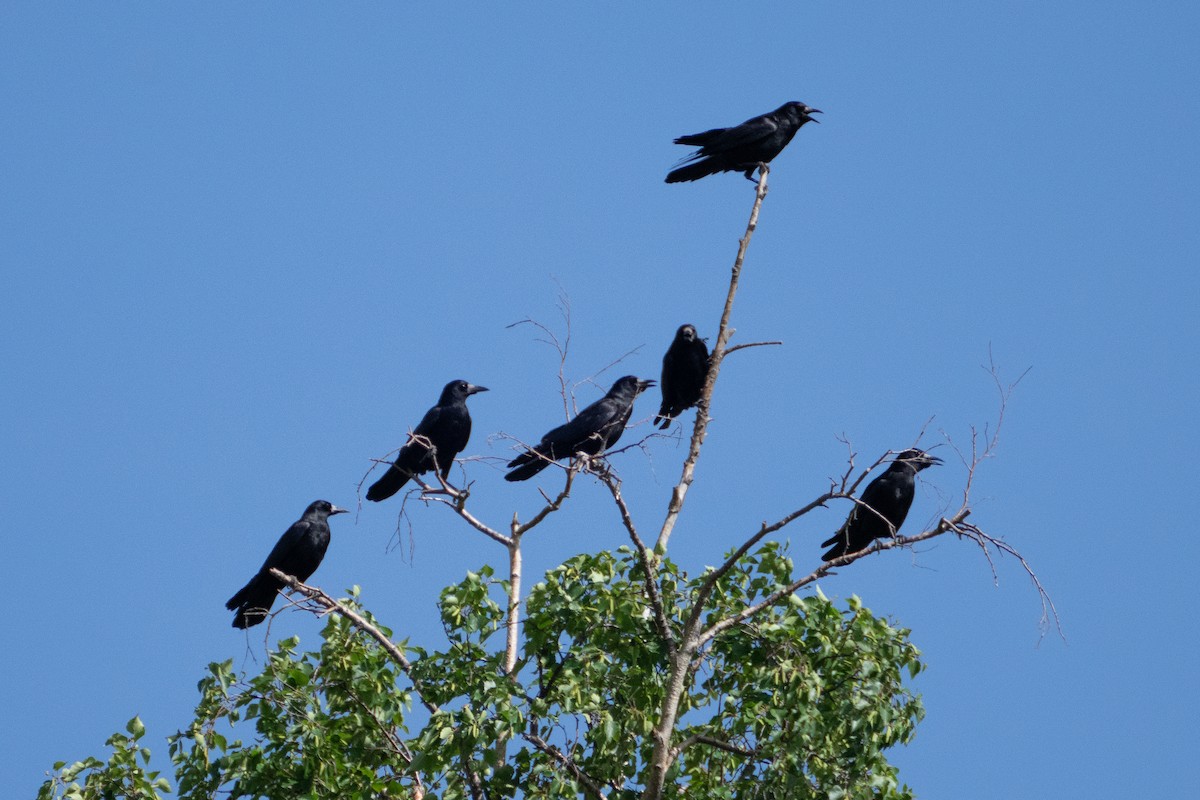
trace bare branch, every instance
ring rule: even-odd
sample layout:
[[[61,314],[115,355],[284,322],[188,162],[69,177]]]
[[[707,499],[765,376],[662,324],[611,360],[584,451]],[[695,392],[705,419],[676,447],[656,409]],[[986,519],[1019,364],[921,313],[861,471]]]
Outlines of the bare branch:
[[[833,574],[833,570],[879,552],[922,542],[950,532],[962,533],[960,525],[970,513],[970,508],[963,507],[950,519],[943,518],[934,528],[911,537],[897,536],[888,540],[878,540],[867,548],[832,559],[802,578],[768,596],[761,601],[717,622],[699,634],[696,639],[701,646],[726,629],[753,617],[778,603],[799,589],[829,574]]]
[[[713,392],[730,339],[734,332],[729,323],[746,252],[756,227],[761,206],[768,190],[767,183],[768,168],[766,164],[759,164],[759,178],[752,210],[732,268],[730,282],[714,346],[710,355],[709,370],[698,402],[693,432],[679,482],[673,489],[667,512],[654,549],[660,555],[665,554],[668,542],[683,506],[689,488],[694,479],[695,467],[706,435]],[[653,800],[661,795],[661,782],[654,791],[648,790],[647,795]],[[665,770],[665,764],[655,766],[655,771],[660,766]]]
[[[435,487],[424,482],[418,477],[414,476],[412,480],[419,488],[421,501],[439,503],[450,508],[473,528],[506,547],[511,546],[511,541],[508,537],[479,520],[465,508],[466,501],[470,495],[469,489],[458,490],[441,477],[440,471],[434,471],[440,486]]]
[[[768,535],[781,529],[795,520],[820,507],[824,507],[828,501],[843,496],[832,489],[823,494],[806,505],[786,515],[775,523],[769,524],[763,523],[758,531],[750,537],[730,555],[722,565],[708,574],[699,588],[685,627],[684,637],[690,638],[694,635],[709,597],[718,583],[736,564],[748,550]]]
[[[1052,599],[1041,583],[1039,578],[1023,556],[1014,548],[1002,539],[989,535],[970,523],[961,523],[954,532],[970,539],[978,544],[988,561],[992,573],[994,585],[998,585],[999,579],[995,564],[987,547],[994,547],[999,553],[1009,555],[1017,559],[1038,593],[1042,609],[1039,626],[1043,638],[1050,627],[1051,619],[1060,638],[1066,642],[1065,632],[1058,613]]]
[[[591,384],[596,385],[594,379],[600,376],[613,367],[621,363],[630,356],[640,351],[644,345],[639,345],[632,348],[602,367],[597,371],[574,384],[575,387],[585,384]]]
[[[555,498],[551,499],[543,495],[547,501],[545,506],[540,510],[527,522],[519,525],[515,512],[510,526],[512,538],[517,539],[533,528],[540,524],[550,514],[559,510],[565,500],[569,497],[575,477],[582,467],[581,462],[574,458],[566,468],[566,480],[563,488]]]
[[[507,330],[523,324],[532,325],[543,333],[548,339],[534,339],[553,346],[558,355],[558,379],[564,410],[564,415],[568,420],[572,414],[573,396],[567,385],[565,369],[571,338],[571,312],[569,298],[560,285],[556,304],[563,318],[565,330],[565,335],[561,340],[548,326],[531,318],[524,319],[506,326]]]
[[[743,349],[754,347],[767,346],[779,346],[784,345],[782,341],[775,340],[771,341],[755,342],[738,344],[728,348],[725,352],[726,356]]]
[[[620,481],[609,469],[591,470],[608,488],[616,504],[624,525],[638,553],[643,570],[647,597],[652,608],[659,635],[668,653],[673,655],[677,643],[666,616],[665,609],[658,588],[657,557],[651,553],[638,533],[620,490]]]

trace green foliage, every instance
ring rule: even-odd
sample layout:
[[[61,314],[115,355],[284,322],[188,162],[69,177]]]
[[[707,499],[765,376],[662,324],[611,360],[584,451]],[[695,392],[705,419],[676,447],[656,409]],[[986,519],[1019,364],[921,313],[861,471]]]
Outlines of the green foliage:
[[[163,796],[159,792],[170,792],[169,782],[154,771],[146,771],[152,752],[139,744],[145,733],[145,728],[139,717],[134,716],[126,725],[127,734],[115,733],[104,743],[113,750],[107,763],[93,757],[68,765],[61,761],[54,764],[55,774],[42,785],[37,796],[37,800],[52,800],[57,797],[66,800],[157,800]]]
[[[405,775],[405,716],[411,707],[411,695],[400,669],[376,643],[352,627],[344,617],[330,615],[319,651],[298,653],[298,639],[284,639],[270,655],[260,675],[238,681],[230,661],[209,665],[209,674],[198,683],[201,696],[192,725],[168,739],[181,798],[212,798],[220,791],[231,797],[348,798],[407,796],[410,781]],[[240,722],[254,724],[252,741],[233,738]],[[373,621],[353,598],[343,602]]]
[[[238,675],[229,662],[209,664],[192,723],[167,740],[180,798],[360,798],[411,797],[470,798],[473,778],[486,788],[488,799],[577,797],[581,792],[580,772],[614,800],[639,796],[655,746],[654,734],[668,689],[671,655],[656,626],[637,554],[623,549],[580,555],[549,571],[525,599],[519,657],[513,675],[504,672],[507,588],[486,566],[443,591],[439,606],[448,644],[436,652],[410,646],[411,676],[372,639],[339,615],[329,615],[319,651],[301,652],[296,638],[280,641],[257,675]],[[885,757],[886,748],[909,741],[922,714],[920,702],[903,684],[922,669],[908,633],[871,614],[855,597],[841,611],[820,595],[789,597],[719,634],[695,650],[672,743],[685,745],[672,761],[664,798],[910,798]],[[145,770],[151,754],[137,743],[145,731],[135,718],[125,735],[110,738],[113,755],[107,763],[92,759],[56,768],[38,798],[156,798],[169,789],[165,779]],[[780,544],[769,543],[746,555],[717,583],[702,613],[703,628],[728,618],[792,582],[792,565]],[[668,560],[657,564],[657,586],[669,628],[679,640],[706,574],[688,579]],[[342,603],[377,625],[353,595]]]
[[[691,695],[692,704],[712,711],[702,723],[683,726],[679,737],[700,736],[735,745],[753,757],[701,744],[684,752],[679,771],[689,784],[689,793],[711,798],[910,798],[909,790],[901,788],[883,753],[889,746],[910,741],[923,714],[920,701],[903,687],[904,676],[913,677],[920,671],[919,651],[907,640],[909,631],[891,627],[851,597],[848,610],[841,613],[820,594],[806,597],[793,596],[745,624],[732,627],[715,640],[705,659],[706,673]],[[709,618],[712,623],[760,600],[791,580],[792,565],[776,544],[768,544],[744,561],[740,579],[722,581],[722,595],[710,606]]]

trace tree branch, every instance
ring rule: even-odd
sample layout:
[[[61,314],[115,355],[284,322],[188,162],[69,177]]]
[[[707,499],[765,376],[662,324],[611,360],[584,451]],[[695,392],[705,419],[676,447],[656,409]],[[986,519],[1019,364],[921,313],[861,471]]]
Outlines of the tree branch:
[[[950,519],[943,518],[934,528],[911,537],[897,536],[888,540],[879,540],[865,549],[838,557],[826,562],[806,576],[771,594],[761,601],[717,622],[699,634],[697,638],[698,645],[703,645],[721,632],[770,608],[799,589],[829,574],[835,569],[876,553],[925,541],[949,532],[964,533],[960,525],[972,511],[964,506]]]
[[[765,163],[759,165],[759,177],[754,202],[744,235],[739,243],[739,249],[732,268],[730,282],[714,346],[710,355],[709,368],[699,401],[688,453],[683,466],[680,480],[673,490],[666,515],[654,549],[659,556],[665,554],[669,539],[685,501],[687,491],[694,479],[695,467],[706,435],[713,392],[728,345],[729,340],[734,332],[729,323],[746,252],[756,227],[761,206],[768,190],[767,183],[768,168]],[[648,789],[647,800],[657,800],[661,792],[660,784],[655,792]]]
[[[560,751],[557,747],[546,742],[538,735],[526,732],[521,735],[526,740],[558,762],[573,776],[583,789],[584,793],[598,800],[605,800],[605,796],[601,790],[597,781],[589,776],[571,759]]]
[[[756,533],[750,537],[730,555],[722,565],[708,574],[697,593],[691,612],[685,625],[684,637],[690,638],[696,630],[708,599],[717,584],[737,563],[746,552],[766,536],[781,529],[796,519],[809,513],[817,508],[822,507],[830,500],[844,496],[832,489],[799,509],[790,513],[778,521],[769,525],[764,523]]]
[[[704,744],[737,755],[749,758],[757,756],[757,750],[743,748],[713,737],[701,734],[694,734],[687,737],[673,749],[672,760],[676,758],[687,748],[694,744]]]
[[[512,537],[518,538],[539,524],[550,514],[560,509],[563,503],[569,496],[575,477],[583,466],[578,459],[573,459],[566,468],[566,480],[563,488],[555,498],[551,499],[543,493],[543,497],[546,501],[546,505],[527,522],[519,525],[515,512],[510,527]]]
[[[624,525],[637,551],[643,568],[646,593],[654,614],[655,622],[660,637],[669,655],[673,654],[677,643],[667,619],[664,606],[658,588],[657,558],[647,547],[637,531],[628,508],[620,491],[620,482],[610,470],[606,469],[601,471],[592,470],[608,488],[620,513]]]
[[[695,467],[706,435],[713,392],[733,329],[728,326],[744,260],[767,190],[768,166],[763,162],[759,167],[759,178],[751,213],[732,268],[729,287],[714,346],[710,355],[709,368],[697,407],[693,432],[679,482],[674,488],[655,547],[655,554],[665,555],[670,537],[684,504],[687,492],[694,479]],[[660,800],[671,761],[672,741],[681,698],[685,690],[693,654],[697,645],[696,640],[685,631],[682,641],[670,658],[666,689],[658,720],[653,732],[653,746],[648,765],[648,776],[642,800]]]
[[[783,341],[773,340],[771,341],[755,342],[738,344],[728,348],[725,352],[725,357],[740,350],[753,347],[768,346],[779,346],[783,345]]]
[[[511,539],[503,534],[487,525],[466,510],[465,505],[470,493],[467,489],[459,490],[449,484],[441,475],[439,471],[434,471],[439,483],[439,488],[426,483],[416,476],[412,478],[419,488],[421,501],[440,503],[450,508],[472,527],[505,547],[511,547]]]
[[[423,688],[418,680],[412,675],[412,665],[399,647],[360,614],[346,607],[319,588],[306,585],[294,577],[275,568],[270,568],[270,575],[283,582],[291,589],[301,594],[325,609],[324,613],[337,613],[344,617],[355,627],[373,638],[389,656],[402,670],[411,681],[423,705],[433,714],[441,710],[437,705],[424,699]]]

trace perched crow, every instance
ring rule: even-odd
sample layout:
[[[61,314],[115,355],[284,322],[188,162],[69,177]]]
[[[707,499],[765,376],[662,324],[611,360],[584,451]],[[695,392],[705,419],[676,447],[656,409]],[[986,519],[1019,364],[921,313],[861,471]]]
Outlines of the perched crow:
[[[667,183],[693,181],[711,174],[727,171],[741,171],[748,180],[754,181],[753,173],[760,163],[768,163],[780,153],[804,124],[810,121],[819,122],[810,115],[821,111],[799,102],[789,102],[772,112],[750,119],[735,127],[715,129],[696,134],[682,136],[674,140],[676,144],[696,146],[700,148],[697,152],[681,161],[682,165],[670,172],[666,178]]]
[[[509,481],[522,481],[532,477],[556,460],[569,457],[578,452],[595,455],[617,443],[631,416],[635,398],[644,390],[654,385],[654,381],[625,376],[617,380],[605,396],[582,410],[574,419],[546,433],[536,447],[520,455],[507,465],[514,470],[504,477]]]
[[[329,516],[348,511],[323,500],[317,500],[309,505],[301,518],[282,535],[255,576],[225,604],[227,609],[237,611],[232,624],[235,628],[247,628],[261,623],[270,609],[279,590],[284,587],[284,583],[270,575],[269,570],[275,568],[302,581],[307,580],[322,562],[330,540]]]
[[[905,519],[914,498],[916,473],[943,461],[918,449],[908,449],[898,454],[882,475],[878,476],[868,484],[845,523],[837,533],[821,545],[831,547],[822,557],[826,561],[865,549],[875,539],[895,536]]]
[[[709,354],[706,344],[700,339],[694,326],[686,324],[679,328],[672,343],[664,356],[661,377],[662,404],[654,422],[662,429],[668,428],[673,418],[697,403],[707,375],[709,364]]]
[[[445,386],[436,405],[427,412],[413,432],[414,438],[402,447],[394,463],[381,478],[368,489],[366,497],[370,501],[381,501],[394,495],[411,477],[434,469],[435,458],[443,479],[448,477],[455,457],[466,447],[471,431],[471,420],[466,404],[467,396],[489,390],[485,387],[475,386],[463,380],[455,380]]]

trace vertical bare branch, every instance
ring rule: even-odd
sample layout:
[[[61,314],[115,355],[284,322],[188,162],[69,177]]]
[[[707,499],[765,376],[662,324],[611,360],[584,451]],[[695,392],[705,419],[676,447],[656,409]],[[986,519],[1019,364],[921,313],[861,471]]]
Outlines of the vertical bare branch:
[[[661,555],[665,554],[669,539],[683,506],[688,489],[693,481],[695,468],[706,435],[713,391],[733,331],[729,324],[746,252],[756,227],[761,206],[768,190],[767,181],[769,170],[766,164],[760,164],[758,181],[755,198],[744,236],[740,239],[738,252],[731,273],[730,282],[714,346],[711,352],[709,370],[698,402],[693,432],[679,483],[674,487],[666,515],[655,546],[655,552]]]
[[[519,533],[514,533],[508,546],[509,560],[509,578],[506,623],[506,639],[503,669],[510,681],[517,682],[515,673],[519,638],[522,568],[521,537]],[[504,765],[507,759],[507,738],[500,736],[496,744],[496,767]]]

